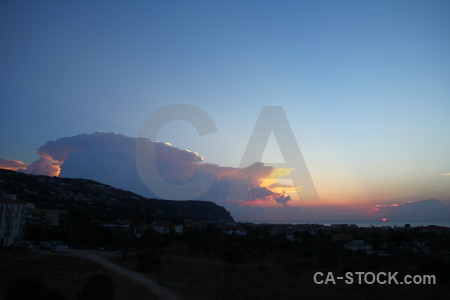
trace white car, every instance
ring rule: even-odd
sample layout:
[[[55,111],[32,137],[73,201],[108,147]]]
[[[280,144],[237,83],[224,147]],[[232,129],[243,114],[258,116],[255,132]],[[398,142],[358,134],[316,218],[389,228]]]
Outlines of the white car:
[[[62,253],[66,253],[70,252],[70,248],[66,245],[58,245],[54,246],[51,250],[53,252]]]

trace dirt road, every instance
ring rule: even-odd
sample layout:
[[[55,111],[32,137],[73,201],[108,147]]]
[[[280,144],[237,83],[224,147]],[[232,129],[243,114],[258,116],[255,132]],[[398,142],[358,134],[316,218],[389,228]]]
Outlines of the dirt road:
[[[86,259],[91,261],[96,262],[116,273],[123,275],[141,284],[153,293],[157,295],[160,299],[169,300],[176,300],[181,298],[177,296],[171,291],[163,287],[153,280],[142,274],[137,272],[132,271],[111,262],[94,251],[86,250],[80,250],[74,249],[68,254],[75,256]]]

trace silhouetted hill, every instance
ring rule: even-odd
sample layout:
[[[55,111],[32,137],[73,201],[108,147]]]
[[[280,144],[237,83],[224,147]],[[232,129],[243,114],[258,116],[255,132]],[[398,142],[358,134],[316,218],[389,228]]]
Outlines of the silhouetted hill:
[[[229,212],[224,208],[208,201],[180,201],[149,199],[124,190],[118,189],[92,180],[54,177],[26,174],[18,172],[0,169],[0,189],[10,194],[16,194],[19,200],[32,203],[39,208],[56,208],[60,209],[77,208],[88,210],[93,216],[108,220],[113,220],[119,218],[140,218],[144,220],[152,219],[181,221],[187,219],[198,221],[216,221],[235,222]]]

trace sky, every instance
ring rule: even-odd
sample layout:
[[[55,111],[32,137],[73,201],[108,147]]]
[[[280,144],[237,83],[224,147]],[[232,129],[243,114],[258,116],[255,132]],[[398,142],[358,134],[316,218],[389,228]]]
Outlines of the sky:
[[[171,121],[159,131],[157,140],[170,143],[178,149],[189,149],[204,157],[203,163],[239,169],[262,108],[270,105],[282,107],[315,187],[320,201],[301,201],[292,193],[291,207],[341,207],[364,210],[375,205],[389,205],[434,198],[450,203],[450,117],[450,3],[446,1],[136,1],[132,3],[121,1],[1,1],[0,6],[0,158],[19,161],[28,165],[40,158],[37,150],[49,141],[98,131],[118,133],[130,137],[137,137],[146,117],[168,105],[185,104],[196,107],[207,113],[215,124],[217,132],[200,136],[194,127],[184,121]],[[263,163],[283,163],[284,159],[276,138],[272,135],[262,158]],[[233,209],[244,218],[250,214],[239,207]],[[291,184],[288,178],[282,184]],[[270,217],[270,209],[264,215]]]

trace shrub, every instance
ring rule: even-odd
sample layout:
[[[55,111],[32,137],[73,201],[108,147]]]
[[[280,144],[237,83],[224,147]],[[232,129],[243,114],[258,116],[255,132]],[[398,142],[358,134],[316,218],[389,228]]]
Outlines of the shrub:
[[[151,250],[147,250],[142,252],[138,255],[138,263],[137,268],[142,271],[150,271],[154,269],[156,267],[161,265],[161,261],[155,252]]]
[[[103,274],[98,274],[100,275],[95,275],[90,278],[84,285],[82,289],[78,294],[78,300],[113,300],[115,292],[115,284],[107,275]]]
[[[45,281],[39,276],[26,276],[16,281],[11,285],[7,287],[5,294],[5,300],[27,300],[31,299],[36,300],[66,300],[67,298],[57,290],[49,288]]]
[[[225,251],[224,256],[225,261],[231,263],[235,263],[239,264],[244,262],[244,254],[241,248],[237,246],[233,246]]]

